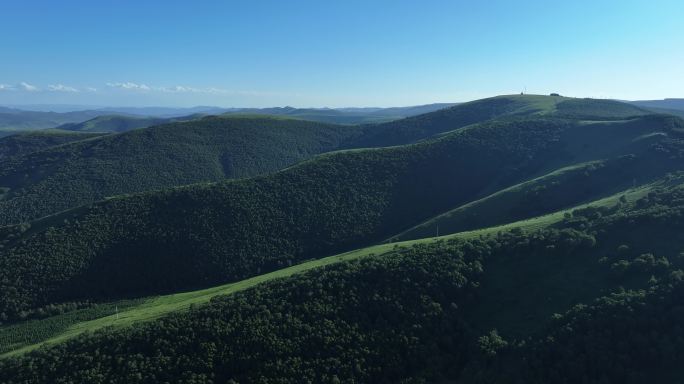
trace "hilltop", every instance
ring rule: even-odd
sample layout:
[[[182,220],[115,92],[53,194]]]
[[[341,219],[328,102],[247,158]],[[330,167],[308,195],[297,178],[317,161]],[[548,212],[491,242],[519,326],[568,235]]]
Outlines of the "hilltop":
[[[83,133],[52,129],[48,130],[43,130],[14,134],[0,139],[0,160],[5,160],[11,157],[25,155],[45,149],[63,144],[100,136],[102,134],[96,133]]]

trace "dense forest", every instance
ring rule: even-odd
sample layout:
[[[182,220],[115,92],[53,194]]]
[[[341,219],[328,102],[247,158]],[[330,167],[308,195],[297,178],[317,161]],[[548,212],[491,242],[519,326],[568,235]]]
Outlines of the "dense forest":
[[[342,141],[354,134],[354,128],[301,121],[266,118],[219,118],[213,117],[190,122],[169,124],[52,147],[8,159],[0,163],[0,186],[7,190],[5,199],[0,202],[0,224],[20,223],[116,195],[228,178],[243,177],[274,171],[317,154],[338,148]]]
[[[476,383],[537,383],[614,382],[637,383],[656,377],[669,382],[680,376],[684,338],[680,324],[684,320],[683,267],[684,188],[676,186],[657,189],[637,201],[606,207],[574,210],[557,226],[532,232],[501,232],[477,239],[437,241],[319,269],[214,300],[211,304],[124,330],[97,332],[19,358],[0,360],[0,376],[5,383],[59,379],[55,382],[166,382],[204,383],[227,382],[432,382],[448,380]],[[542,263],[547,269],[572,266],[567,278],[532,279],[536,270],[526,268],[529,262]],[[543,288],[547,301],[527,308],[523,294]],[[503,267],[515,267],[504,279],[500,274]],[[507,284],[518,285],[518,292],[506,289]],[[633,236],[647,228],[646,236]],[[515,319],[527,321],[522,328]],[[488,311],[496,311],[497,317],[488,316]]]
[[[3,289],[0,310],[11,318],[30,308],[58,301],[119,297],[126,294],[164,292],[240,279],[308,259],[364,245],[394,233],[404,226],[435,214],[461,201],[466,201],[498,178],[501,183],[519,178],[540,167],[559,148],[548,145],[569,124],[549,121],[522,121],[514,123],[495,123],[443,138],[435,142],[399,148],[341,152],[321,157],[269,176],[204,186],[189,187],[109,200],[23,225],[3,228],[4,255],[0,260],[3,279],[12,289]],[[466,169],[455,165],[477,162],[479,171],[476,178]]]
[[[0,160],[6,160],[12,157],[16,157],[39,151],[48,148],[68,143],[95,137],[100,136],[100,134],[94,133],[77,133],[68,131],[54,130],[42,130],[17,134],[5,137],[0,139]]]

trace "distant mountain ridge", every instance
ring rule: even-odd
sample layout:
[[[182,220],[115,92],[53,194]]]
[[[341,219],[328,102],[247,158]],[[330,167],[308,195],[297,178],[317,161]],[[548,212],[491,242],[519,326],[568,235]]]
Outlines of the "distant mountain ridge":
[[[648,100],[630,101],[631,104],[643,107],[652,108],[672,109],[679,110],[684,110],[684,98],[668,98],[660,100]]]
[[[89,110],[63,113],[52,112],[26,111],[12,108],[0,107],[0,136],[20,131],[43,129],[54,128],[62,124],[80,122],[91,119],[104,114],[106,112]]]
[[[131,129],[142,128],[177,121],[185,121],[208,115],[254,114],[259,115],[284,116],[299,119],[326,123],[347,124],[381,123],[434,111],[456,105],[450,102],[416,106],[384,108],[305,108],[283,107],[259,108],[225,108],[206,106],[186,108],[152,107],[110,107],[64,112],[48,112],[43,109],[65,110],[57,106],[31,106],[39,110],[24,110],[17,107],[0,107],[0,137],[14,132],[30,130],[56,128],[75,131],[104,132],[121,132]]]

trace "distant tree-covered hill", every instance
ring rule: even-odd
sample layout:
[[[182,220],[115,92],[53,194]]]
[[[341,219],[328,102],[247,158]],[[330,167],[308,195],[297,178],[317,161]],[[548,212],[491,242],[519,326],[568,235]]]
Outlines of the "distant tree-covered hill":
[[[667,98],[669,99],[657,100],[651,100],[631,101],[630,103],[641,107],[650,108],[654,108],[684,111],[684,99],[680,98]]]
[[[25,155],[59,145],[91,138],[102,135],[98,133],[84,133],[56,130],[42,130],[16,134],[2,138],[0,138],[0,160],[5,160],[11,157]]]
[[[22,222],[115,195],[194,183],[220,180],[226,178],[246,177],[273,171],[311,157],[316,154],[337,149],[343,141],[352,137],[356,131],[349,127],[302,121],[264,117],[236,118],[208,117],[200,120],[163,125],[44,149],[21,156],[16,156],[0,164],[0,185],[5,191],[4,199],[0,200],[0,224]]]
[[[69,123],[79,122],[94,118],[105,114],[105,112],[90,110],[63,113],[51,112],[27,111],[12,108],[0,107],[0,133],[8,133],[31,130],[54,128],[62,124]]]
[[[245,114],[194,119],[183,123],[175,123],[98,139],[39,151],[0,165],[0,187],[6,191],[0,205],[0,225],[22,222],[95,201],[109,196],[226,178],[247,177],[274,171],[324,152],[340,149],[407,144],[436,137],[474,123],[495,119],[561,115],[568,119],[590,118],[596,120],[637,116],[645,111],[623,103],[540,96],[503,96],[459,105],[434,112],[389,123],[354,126],[345,126],[298,122],[285,115],[274,118]],[[82,131],[129,129],[139,122],[150,123],[153,119],[103,117],[66,128]]]
[[[454,130],[468,125],[489,120],[495,119],[530,116],[551,116],[575,119],[608,120],[613,119],[621,119],[649,114],[646,110],[627,104],[609,100],[579,99],[532,95],[510,95],[484,99],[461,104],[434,112],[391,122],[367,129],[364,135],[357,141],[358,145],[373,147],[406,144]]]
[[[203,115],[192,115],[170,118],[146,117],[118,115],[104,115],[83,122],[75,123],[70,123],[59,126],[57,129],[70,131],[85,132],[97,132],[118,133],[140,128],[144,128],[152,126],[175,122],[187,121],[203,117]]]
[[[225,112],[226,115],[239,114],[258,114],[287,117],[299,119],[339,124],[357,124],[380,123],[396,120],[408,117],[432,112],[453,106],[456,104],[442,103],[438,103],[418,106],[404,107],[380,108],[295,108],[291,107],[273,108],[242,108],[231,111]]]
[[[104,383],[297,383],[306,382],[441,383],[676,383],[682,377],[684,298],[684,119],[626,103],[555,96],[513,95],[475,101],[385,123],[342,125],[300,120],[292,116],[257,116],[250,111],[165,124],[113,134],[43,132],[0,139],[0,346],[0,383],[81,382]]]

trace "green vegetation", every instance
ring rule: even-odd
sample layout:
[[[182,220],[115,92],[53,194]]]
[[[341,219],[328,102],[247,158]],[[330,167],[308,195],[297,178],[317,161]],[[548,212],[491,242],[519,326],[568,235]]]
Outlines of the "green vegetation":
[[[65,124],[58,127],[58,129],[71,131],[84,132],[97,132],[118,133],[140,128],[144,128],[169,123],[187,121],[203,117],[200,115],[192,115],[174,118],[145,117],[139,116],[113,115],[104,115],[82,122]]]
[[[48,112],[26,111],[10,108],[0,107],[0,132],[12,132],[12,133],[29,130],[35,130],[53,128],[66,123],[79,122],[90,119],[105,113],[98,111],[81,111],[64,113]]]
[[[226,112],[224,116],[245,115],[252,114],[315,121],[325,123],[350,125],[353,124],[361,124],[382,123],[400,119],[411,116],[428,113],[452,106],[454,104],[430,104],[420,106],[408,107],[386,108],[362,108],[330,109],[326,108],[318,109],[296,108],[291,107],[277,108],[245,108],[234,111]]]
[[[484,99],[461,104],[454,107],[437,111],[429,114],[421,115],[391,122],[368,129],[362,137],[357,140],[360,146],[374,147],[379,146],[399,145],[414,142],[473,124],[491,120],[500,119],[527,117],[559,117],[571,119],[587,119],[602,120],[619,119],[647,115],[649,112],[628,104],[608,100],[578,99],[533,95],[508,95]]]
[[[679,177],[632,202],[619,199],[616,204],[575,209],[554,227],[528,232],[501,232],[477,238],[429,241],[316,269],[212,299],[210,305],[190,306],[189,310],[131,327],[104,330],[68,340],[54,347],[0,361],[0,377],[8,383],[55,378],[79,382],[134,382],[180,380],[197,382],[334,381],[381,382],[458,380],[477,383],[500,382],[564,383],[569,381],[641,382],[649,376],[669,381],[682,373],[678,363],[684,339],[676,332],[682,319],[684,266],[682,230],[684,226],[684,190]],[[544,271],[559,271],[558,275],[539,275]],[[647,229],[646,237],[633,236]]]
[[[673,116],[648,114],[644,109],[613,101],[518,95],[487,99],[385,124],[346,126],[300,121],[285,113],[270,118],[245,112],[80,139],[22,139],[12,148],[0,166],[0,218],[10,225],[0,228],[0,382],[291,382],[638,383],[650,378],[669,383],[684,373],[677,363],[684,345],[681,329],[684,256],[684,121]]]
[[[6,137],[0,138],[0,160],[4,161],[9,158],[15,156],[21,156],[59,145],[82,140],[99,136],[101,134],[91,133],[77,133],[50,129],[16,134]]]
[[[445,233],[461,232],[513,222],[527,218],[541,215],[606,196],[639,183],[645,183],[668,172],[681,169],[682,163],[665,161],[656,153],[648,152],[639,156],[632,154],[606,160],[596,161],[565,167],[545,175],[498,191],[491,195],[471,202],[430,219],[393,237],[392,241],[414,239],[432,236],[438,232]]]
[[[351,127],[296,121],[287,112],[274,117],[246,114],[248,110],[238,114],[203,118],[126,132],[85,142],[33,151],[25,156],[0,164],[0,187],[7,190],[0,205],[0,225],[17,224],[97,201],[106,197],[229,178],[249,177],[278,170],[321,153],[341,149],[407,144],[431,138],[477,123],[497,118],[536,117],[542,115],[555,116],[557,104],[573,103],[574,99],[540,96],[504,96],[467,103],[434,112],[389,123]],[[164,119],[102,116],[83,123],[69,125],[64,128],[79,131],[117,131],[172,120]],[[626,104],[595,101],[602,104],[596,119],[603,119],[613,111],[617,115],[637,114],[642,110]],[[195,115],[176,119],[195,119]],[[593,102],[580,100],[585,104]]]
[[[528,178],[554,162],[574,163],[576,158],[619,156],[639,150],[650,160],[644,164],[669,162],[675,168],[681,161],[680,141],[674,137],[680,121],[660,117],[593,126],[564,120],[538,118],[486,123],[460,130],[435,140],[409,146],[328,154],[269,176],[210,185],[201,185],[113,199],[46,217],[27,224],[0,229],[4,251],[0,258],[0,284],[4,288],[0,297],[0,311],[10,320],[29,318],[45,305],[74,301],[109,300],[124,297],[166,293],[236,281],[313,258],[322,257],[379,241],[438,214],[473,201],[487,190],[505,188]],[[606,128],[614,135],[613,144],[605,146],[605,153],[582,144],[606,134]],[[277,120],[281,124],[301,124],[293,120]],[[235,119],[218,119],[218,123]],[[668,167],[656,169],[665,173]]]
[[[0,311],[14,319],[22,312],[55,302],[89,299],[104,299],[144,293],[162,293],[238,280],[312,258],[317,258],[371,243],[457,204],[468,201],[495,179],[514,181],[542,165],[558,148],[548,146],[568,124],[549,121],[523,121],[507,123],[493,123],[445,137],[434,142],[405,147],[335,153],[309,161],[270,176],[203,186],[194,186],[109,200],[34,221],[29,224],[1,229],[5,252],[0,259],[0,283],[7,281],[0,297]],[[463,164],[478,163],[478,176],[473,177]],[[17,277],[27,274],[35,278],[17,281]]]
[[[395,252],[399,248],[404,248],[419,245],[430,245],[438,241],[469,240],[479,239],[485,236],[493,236],[506,231],[516,231],[520,233],[531,233],[560,223],[576,210],[602,209],[629,202],[633,203],[647,195],[653,190],[681,182],[682,177],[666,180],[637,188],[577,207],[547,215],[501,226],[487,228],[437,237],[377,245],[319,259],[312,260],[237,282],[201,290],[173,294],[140,300],[134,306],[128,301],[122,301],[80,310],[74,315],[70,313],[49,318],[46,326],[44,321],[29,321],[7,327],[5,333],[5,342],[0,344],[0,350],[12,351],[6,355],[14,355],[32,350],[41,345],[60,342],[83,333],[96,331],[106,327],[124,327],[143,321],[153,320],[176,311],[188,309],[192,306],[206,303],[216,296],[238,292],[272,280],[287,277],[316,268],[327,266],[336,263]],[[60,328],[54,328],[51,324],[60,324]],[[117,305],[120,311],[115,314],[114,309]],[[23,338],[23,335],[34,335],[30,338]],[[109,309],[109,313],[102,312]]]
[[[225,178],[244,177],[274,171],[322,152],[336,149],[342,141],[354,133],[353,128],[300,121],[265,118],[244,119],[216,118],[205,118],[200,120],[165,125],[48,148],[0,163],[0,186],[10,189],[0,206],[0,224],[19,223],[99,200],[111,196],[200,182],[215,181]]]
[[[600,119],[611,120],[625,118],[630,118],[650,114],[649,111],[629,104],[610,100],[563,98],[565,99],[556,104],[556,115],[562,117],[567,117],[583,119]]]

